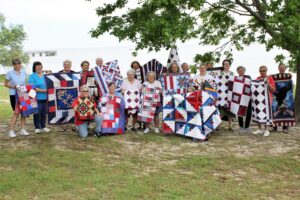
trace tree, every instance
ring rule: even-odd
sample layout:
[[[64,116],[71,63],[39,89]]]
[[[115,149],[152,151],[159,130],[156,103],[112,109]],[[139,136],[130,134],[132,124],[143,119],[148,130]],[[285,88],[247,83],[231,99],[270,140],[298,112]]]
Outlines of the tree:
[[[112,4],[105,4],[97,9],[97,15],[101,18],[97,27],[91,31],[92,37],[98,37],[107,31],[121,40],[129,40],[136,43],[136,50],[145,49],[158,51],[161,48],[170,48],[179,41],[184,42],[191,39],[198,38],[200,45],[213,45],[218,46],[215,50],[204,54],[195,56],[195,61],[219,61],[221,55],[232,58],[232,50],[243,50],[244,47],[256,42],[264,45],[268,51],[275,47],[287,51],[290,57],[286,58],[281,54],[274,59],[278,62],[288,61],[290,69],[296,72],[300,71],[300,0],[139,0],[136,8],[128,8],[128,0],[118,0]],[[300,102],[300,73],[297,73],[297,81],[296,98],[295,102]],[[300,106],[296,106],[298,116],[300,116]]]
[[[14,58],[20,58],[24,63],[28,63],[29,59],[27,55],[23,53],[23,48],[22,44],[23,42],[26,38],[26,33],[25,33],[22,25],[10,25],[8,28],[5,24],[5,18],[0,12],[0,65],[3,65],[4,67],[11,66],[11,63]]]

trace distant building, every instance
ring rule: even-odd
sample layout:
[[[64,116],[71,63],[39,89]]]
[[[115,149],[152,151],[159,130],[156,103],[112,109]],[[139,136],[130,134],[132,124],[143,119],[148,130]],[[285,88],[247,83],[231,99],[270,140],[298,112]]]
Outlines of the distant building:
[[[36,50],[38,51],[25,51],[25,52],[30,58],[37,57],[46,57],[55,56],[57,55],[57,51],[53,50],[54,51],[50,50],[44,50],[46,51],[40,50],[41,51]]]

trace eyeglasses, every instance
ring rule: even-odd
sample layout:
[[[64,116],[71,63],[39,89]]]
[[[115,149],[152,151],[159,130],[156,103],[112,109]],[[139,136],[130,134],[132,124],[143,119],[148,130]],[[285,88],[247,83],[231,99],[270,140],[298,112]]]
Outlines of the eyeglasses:
[[[21,62],[16,62],[18,63],[14,63],[14,65],[21,64]]]
[[[266,70],[260,70],[260,72],[266,72]]]
[[[88,90],[84,90],[81,92],[90,92]]]

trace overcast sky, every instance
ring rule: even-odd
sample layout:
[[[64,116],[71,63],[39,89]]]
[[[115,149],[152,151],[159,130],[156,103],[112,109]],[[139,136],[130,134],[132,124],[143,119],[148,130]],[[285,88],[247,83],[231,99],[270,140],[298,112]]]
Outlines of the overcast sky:
[[[25,50],[44,50],[72,48],[84,48],[109,46],[114,47],[129,46],[128,51],[135,45],[126,41],[121,43],[114,37],[106,34],[97,39],[91,38],[89,32],[92,28],[95,28],[99,20],[94,9],[106,2],[111,2],[114,0],[93,0],[90,2],[83,0],[0,0],[0,11],[6,18],[7,24],[23,24],[25,30],[27,34],[27,39],[24,43]],[[244,65],[257,68],[262,64],[269,65],[275,73],[277,64],[273,60],[276,54],[282,52],[277,50],[266,52],[264,46],[258,45],[253,45],[240,52],[236,53],[234,57],[237,65]],[[214,48],[210,47],[196,47],[197,41],[190,41],[184,44],[179,44],[179,54],[181,61],[192,62],[192,58],[191,54],[201,53]],[[194,48],[189,52],[180,52],[180,49],[189,49],[189,45],[194,45]],[[137,0],[131,0],[130,8],[134,6]],[[147,51],[142,51],[139,56],[147,55]],[[164,57],[168,56],[166,51],[163,51]]]

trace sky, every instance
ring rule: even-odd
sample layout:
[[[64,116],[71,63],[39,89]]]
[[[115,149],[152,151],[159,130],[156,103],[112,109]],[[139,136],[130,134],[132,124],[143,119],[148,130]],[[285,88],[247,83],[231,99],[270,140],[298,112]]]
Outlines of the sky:
[[[166,61],[169,53],[164,48],[159,52],[151,52],[150,54],[146,51],[140,51],[138,57],[134,58],[130,54],[135,45],[129,41],[119,42],[117,38],[106,33],[102,36],[96,39],[90,37],[89,31],[97,26],[99,19],[95,11],[97,7],[109,2],[114,2],[114,0],[92,0],[91,2],[83,0],[0,0],[0,13],[5,15],[7,24],[22,24],[27,35],[27,39],[24,43],[24,50],[44,50],[75,49],[101,48],[110,47],[124,49],[124,54],[128,55],[127,59],[122,58],[123,65],[128,66],[132,60],[141,60],[142,64],[146,59],[150,60],[154,57],[162,58],[162,62]],[[234,66],[243,65],[249,68],[251,72],[257,73],[259,66],[263,64],[269,66],[270,72],[277,73],[277,65],[274,60],[275,55],[283,52],[277,49],[267,52],[262,45],[255,44],[245,48],[244,52],[234,52]],[[196,53],[204,53],[205,51],[214,49],[215,47],[197,45],[198,41],[193,40],[182,44],[178,44],[180,61],[184,62],[193,63],[193,58]],[[137,0],[131,0],[128,7],[134,7]],[[114,55],[112,50],[111,55],[107,55],[107,59],[114,59],[111,57],[119,57]]]

